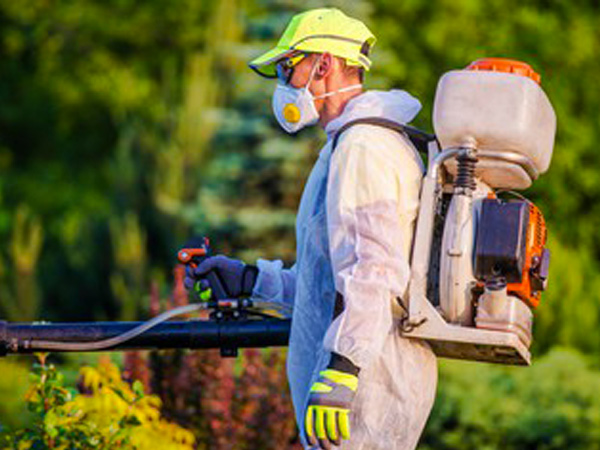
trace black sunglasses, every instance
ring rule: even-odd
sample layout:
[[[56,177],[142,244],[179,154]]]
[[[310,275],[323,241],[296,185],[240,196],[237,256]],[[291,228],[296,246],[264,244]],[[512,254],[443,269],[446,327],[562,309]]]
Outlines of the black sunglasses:
[[[305,53],[299,53],[299,54],[285,58],[276,64],[276,73],[279,80],[285,84],[287,84],[290,82],[293,75],[295,66],[296,66],[308,55]]]

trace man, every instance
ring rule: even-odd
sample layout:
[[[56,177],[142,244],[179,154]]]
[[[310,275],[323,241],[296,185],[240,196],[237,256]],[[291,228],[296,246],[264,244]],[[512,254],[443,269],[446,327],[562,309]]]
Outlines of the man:
[[[250,63],[250,67],[263,76],[278,79],[273,99],[274,114],[281,126],[290,134],[318,122],[327,134],[327,139],[304,189],[296,223],[297,259],[292,269],[284,269],[280,261],[259,260],[256,267],[221,256],[208,259],[189,275],[185,285],[189,287],[212,270],[217,272],[231,295],[247,295],[293,305],[293,312],[287,369],[297,419],[303,444],[327,449],[336,446],[346,449],[414,449],[417,444],[434,401],[437,378],[436,358],[427,344],[402,337],[399,325],[400,317],[394,313],[399,299],[406,299],[410,271],[409,258],[418,205],[423,166],[419,155],[404,135],[382,126],[362,123],[342,128],[354,120],[367,117],[384,119],[402,124],[411,121],[420,109],[420,103],[406,92],[394,90],[387,92],[361,90],[363,75],[370,67],[369,53],[376,39],[365,25],[335,9],[316,9],[297,15],[292,20],[275,48]]]

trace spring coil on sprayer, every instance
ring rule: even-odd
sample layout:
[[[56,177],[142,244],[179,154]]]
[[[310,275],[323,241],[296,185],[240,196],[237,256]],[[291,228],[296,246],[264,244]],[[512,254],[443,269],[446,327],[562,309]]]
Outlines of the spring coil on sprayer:
[[[478,159],[472,152],[467,151],[457,156],[457,175],[454,184],[456,188],[463,190],[474,191],[476,187],[475,176],[475,170]]]

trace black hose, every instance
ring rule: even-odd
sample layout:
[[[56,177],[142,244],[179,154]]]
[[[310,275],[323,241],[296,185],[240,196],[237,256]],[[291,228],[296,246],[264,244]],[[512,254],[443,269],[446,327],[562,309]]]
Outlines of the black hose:
[[[275,346],[287,346],[291,321],[287,319],[262,319],[258,320],[234,320],[216,321],[196,320],[163,322],[136,336],[107,348],[92,348],[91,351],[106,350],[151,349],[172,349],[176,348],[195,349],[209,349],[234,350],[238,348],[257,348]],[[29,353],[45,351],[56,351],[56,348],[44,348],[39,341],[73,343],[91,343],[108,339],[127,333],[141,326],[144,322],[102,322],[39,324],[21,323],[8,323],[0,320],[0,356],[12,353]],[[73,351],[68,345],[63,351]]]

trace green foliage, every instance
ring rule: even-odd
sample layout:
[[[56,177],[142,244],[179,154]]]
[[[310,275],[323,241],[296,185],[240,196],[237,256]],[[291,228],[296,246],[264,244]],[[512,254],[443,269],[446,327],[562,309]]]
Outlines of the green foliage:
[[[439,395],[419,449],[461,449],[518,449],[533,448],[542,450],[559,449],[582,449],[599,448],[600,441],[600,372],[591,369],[585,359],[578,353],[571,350],[556,349],[541,358],[530,368],[508,368],[477,363],[445,362],[440,371]]]
[[[29,377],[29,372],[25,365],[15,360],[2,359],[0,362],[0,371],[1,375],[0,380],[0,431],[9,430],[25,426],[30,417],[26,407],[22,400],[27,390],[27,381]]]
[[[4,288],[0,288],[0,310],[8,320],[19,321],[36,320],[39,309],[39,297],[35,270],[41,250],[43,237],[43,230],[39,218],[34,215],[30,209],[23,205],[18,205],[15,215],[9,245],[10,252],[5,263],[0,255],[0,279]]]
[[[136,214],[128,213],[123,218],[113,217],[109,222],[115,262],[115,270],[110,279],[112,291],[115,297],[120,300],[121,305],[119,319],[126,321],[135,321],[143,311],[143,301],[147,291],[148,281],[146,270],[146,235],[139,225]]]
[[[26,395],[28,409],[36,415],[30,427],[1,435],[5,448],[31,449],[44,448],[69,449],[111,449],[117,447],[125,449],[191,449],[194,443],[193,434],[160,418],[160,401],[157,397],[145,395],[143,385],[137,381],[131,386],[122,381],[118,369],[113,364],[103,364],[97,369],[85,367],[81,370],[83,394],[78,394],[75,390],[66,388],[63,383],[63,377],[54,365],[45,363],[46,355],[40,355],[40,363],[34,364],[31,387]]]
[[[108,224],[114,218],[133,212],[152,245],[148,247],[151,266],[165,269],[164,260],[172,261],[173,242],[181,242],[189,233],[185,223],[172,220],[172,204],[179,209],[182,198],[194,192],[199,180],[189,172],[196,171],[203,145],[210,140],[207,124],[218,88],[203,81],[215,66],[205,64],[221,47],[205,45],[209,34],[235,37],[235,27],[228,26],[237,16],[226,9],[232,2],[219,2],[220,16],[216,17],[211,8],[196,1],[153,1],[140,7],[121,1],[98,2],[89,0],[53,4],[40,0],[30,0],[25,2],[0,2],[0,54],[4,63],[0,78],[0,166],[3,209],[13,214],[19,202],[25,203],[42,221],[46,239],[40,262],[46,269],[40,273],[46,318],[80,319],[131,314],[120,310],[127,299],[116,297],[111,289],[110,277],[123,278],[129,275],[114,272]],[[0,239],[8,240],[10,227],[0,219]],[[210,22],[213,26],[198,26]]]
[[[547,351],[554,345],[568,346],[580,349],[589,354],[600,355],[600,334],[594,331],[600,323],[600,279],[598,275],[599,269],[597,261],[593,259],[589,252],[582,249],[575,250],[564,245],[554,237],[550,238],[549,247],[552,253],[552,262],[550,268],[550,289],[543,296],[541,305],[536,313],[534,324],[535,344],[536,353],[542,353]]]
[[[38,418],[27,429],[3,435],[4,445],[14,448],[66,448],[108,448],[117,444],[123,448],[190,448],[194,440],[190,431],[196,435],[196,448],[239,449],[298,448],[292,417],[292,410],[280,352],[244,351],[243,361],[236,370],[231,359],[220,359],[218,352],[162,353],[153,356],[150,366],[144,359],[137,358],[134,369],[149,372],[149,380],[165,402],[162,406],[166,416],[186,423],[190,432],[159,418],[161,403],[157,397],[145,395],[142,382],[124,383],[115,365],[100,362],[99,368],[85,367],[81,372],[82,395],[64,387],[60,373],[51,365],[39,364],[34,368],[33,384],[27,396],[29,407]],[[514,449],[533,448],[542,450],[561,449],[587,449],[600,447],[600,371],[591,368],[585,357],[573,350],[555,349],[537,360],[530,369],[451,361],[444,361],[441,366],[438,398],[420,445],[419,449]]]

